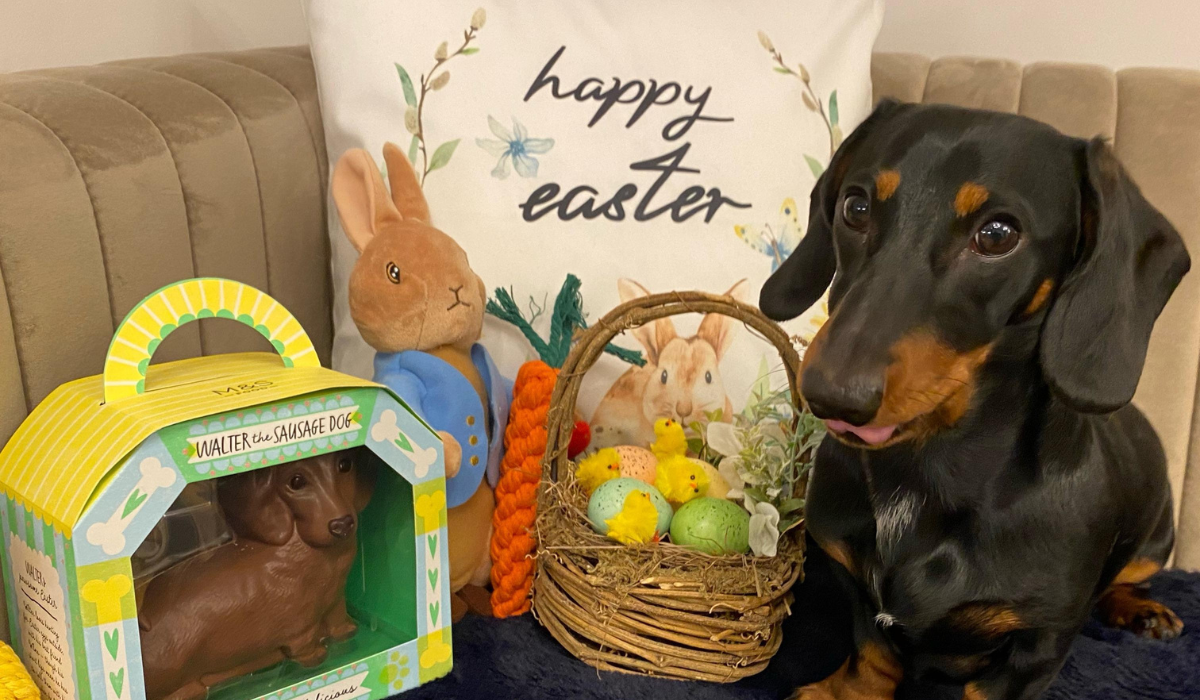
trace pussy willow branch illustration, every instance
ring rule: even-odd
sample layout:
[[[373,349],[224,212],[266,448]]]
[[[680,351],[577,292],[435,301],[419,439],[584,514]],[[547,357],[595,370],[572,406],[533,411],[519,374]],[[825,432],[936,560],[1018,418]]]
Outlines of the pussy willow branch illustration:
[[[836,117],[832,120],[826,110],[824,102],[815,94],[811,85],[811,77],[803,64],[797,64],[798,70],[792,68],[787,64],[779,51],[764,32],[760,31],[758,37],[761,44],[769,53],[777,65],[775,71],[793,76],[800,80],[804,87],[802,97],[806,107],[820,115],[826,126],[829,139],[831,159],[841,139],[834,135],[839,130],[836,124]],[[835,99],[836,91],[831,96],[831,101]]]
[[[429,71],[419,77],[419,95],[413,95],[411,82],[401,67],[397,65],[406,89],[406,100],[410,104],[405,114],[405,125],[408,131],[414,135],[414,145],[420,151],[422,162],[420,181],[422,186],[430,172],[446,165],[458,144],[458,139],[442,144],[430,155],[425,131],[424,110],[428,95],[445,88],[450,79],[450,71],[444,66],[454,57],[476,54],[480,49],[470,46],[487,20],[484,8],[478,8],[473,14],[468,28],[464,30],[462,43],[454,53],[450,52],[448,42],[443,41],[434,52],[435,63]],[[415,162],[415,151],[410,147],[410,160]]]

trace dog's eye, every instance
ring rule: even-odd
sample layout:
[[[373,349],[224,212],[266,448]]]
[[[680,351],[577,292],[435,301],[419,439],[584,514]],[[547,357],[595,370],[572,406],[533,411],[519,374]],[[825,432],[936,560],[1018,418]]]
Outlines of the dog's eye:
[[[863,231],[870,225],[870,201],[865,197],[858,194],[851,194],[846,196],[843,202],[842,216],[846,224],[854,230]]]
[[[668,380],[668,372],[664,369],[661,373],[660,378],[660,382],[665,385]]]
[[[971,240],[971,247],[974,252],[984,257],[999,257],[1011,252],[1016,246],[1020,238],[1018,230],[1010,224],[1000,220],[993,220],[984,224],[974,235]]]
[[[297,473],[292,476],[289,481],[289,488],[293,490],[300,490],[308,483],[302,474]]]
[[[394,262],[388,262],[385,269],[386,274],[389,280],[394,284],[399,284],[401,281],[401,273],[399,268]]]
[[[338,463],[338,470],[343,473],[347,473],[351,471],[353,465],[352,461],[348,458],[341,458]]]
[[[711,384],[713,379],[711,371],[706,371],[705,378],[706,383]]]

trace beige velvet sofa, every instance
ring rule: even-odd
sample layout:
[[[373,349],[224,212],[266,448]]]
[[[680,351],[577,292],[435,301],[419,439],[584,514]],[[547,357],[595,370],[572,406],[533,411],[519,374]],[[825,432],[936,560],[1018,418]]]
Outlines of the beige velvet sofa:
[[[266,289],[299,316],[327,363],[332,340],[325,189],[328,167],[311,58],[305,47],[144,59],[94,66],[0,75],[0,304],[0,444],[8,438],[28,412],[61,382],[99,372],[114,327],[135,303],[163,284],[191,276],[225,276]],[[876,95],[1018,112],[1045,121],[1074,136],[1112,138],[1118,154],[1149,197],[1178,226],[1194,256],[1200,261],[1200,72],[1153,69],[1110,70],[1092,66],[1053,64],[1018,65],[1007,61],[880,54],[872,65]],[[1136,401],[1148,414],[1165,442],[1180,519],[1176,565],[1200,569],[1200,438],[1196,395],[1200,348],[1200,268],[1183,282],[1158,323]],[[173,333],[155,360],[267,347],[257,333],[214,318]]]

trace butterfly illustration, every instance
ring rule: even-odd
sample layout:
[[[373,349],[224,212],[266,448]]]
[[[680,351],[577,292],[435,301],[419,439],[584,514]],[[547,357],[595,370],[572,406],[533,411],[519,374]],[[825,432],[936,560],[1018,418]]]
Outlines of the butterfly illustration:
[[[784,260],[794,251],[802,236],[796,204],[792,197],[788,197],[783,202],[780,208],[778,220],[774,225],[765,224],[761,226],[747,225],[734,225],[734,231],[738,238],[754,249],[772,259],[771,272],[777,270]]]

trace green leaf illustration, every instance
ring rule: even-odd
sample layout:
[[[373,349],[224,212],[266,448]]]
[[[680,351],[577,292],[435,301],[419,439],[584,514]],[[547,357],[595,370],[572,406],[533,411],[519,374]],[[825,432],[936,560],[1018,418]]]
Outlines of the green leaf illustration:
[[[839,123],[839,113],[837,97],[837,92],[835,89],[831,94],[829,100],[829,115],[831,126],[837,127]]]
[[[436,589],[439,573],[439,569],[430,569],[427,573],[431,588]]]
[[[437,537],[436,533],[427,536],[427,542],[431,557],[432,556],[436,555],[437,547]]]
[[[816,159],[809,155],[805,154],[804,157],[814,176],[819,178],[824,171],[824,166]]]
[[[112,659],[117,659],[119,648],[118,646],[120,629],[114,629],[105,632],[103,636],[105,646]]]
[[[440,609],[440,602],[429,603],[428,609],[429,607],[430,618],[431,622],[436,626],[439,615]]]
[[[394,440],[395,444],[402,450],[410,453],[414,451],[411,443],[405,434],[400,432]]]
[[[399,63],[394,63],[402,85],[405,101],[410,107],[417,107],[418,102],[412,81],[408,73]]]
[[[109,679],[117,697],[121,697],[123,688],[124,674],[125,668],[121,668],[116,672],[109,672]]]
[[[419,139],[415,134],[412,138],[408,153],[408,158],[411,164],[415,164],[418,152]]]
[[[142,493],[138,489],[134,489],[127,501],[123,509],[122,518],[127,517],[143,503],[148,496]]]
[[[429,173],[447,165],[455,151],[461,139],[456,139],[444,143],[437,147],[431,158],[429,168]]]
[[[480,49],[476,47],[470,47],[462,50],[462,55],[472,55],[478,53]]]
[[[774,67],[774,70],[779,73],[788,75],[792,74],[790,70],[782,67]]]

